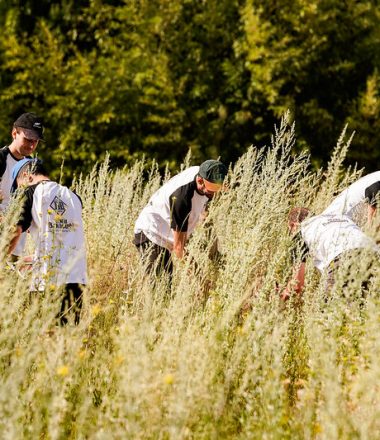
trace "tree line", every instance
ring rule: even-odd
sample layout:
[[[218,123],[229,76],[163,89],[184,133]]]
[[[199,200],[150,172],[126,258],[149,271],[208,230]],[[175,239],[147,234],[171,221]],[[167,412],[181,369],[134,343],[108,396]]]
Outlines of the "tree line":
[[[379,168],[380,146],[379,68],[380,64],[380,14],[377,1],[333,0],[87,0],[3,0],[0,4],[0,135],[3,146],[9,142],[11,125],[15,118],[24,111],[34,111],[44,117],[46,143],[39,147],[40,153],[52,168],[58,169],[63,159],[69,173],[87,171],[109,151],[113,166],[121,166],[145,155],[173,168],[182,160],[190,147],[194,160],[220,156],[224,162],[234,161],[252,144],[261,147],[269,143],[274,124],[288,107],[297,123],[297,149],[308,148],[315,164],[320,165],[327,160],[345,123],[356,133],[347,159],[369,169]]]

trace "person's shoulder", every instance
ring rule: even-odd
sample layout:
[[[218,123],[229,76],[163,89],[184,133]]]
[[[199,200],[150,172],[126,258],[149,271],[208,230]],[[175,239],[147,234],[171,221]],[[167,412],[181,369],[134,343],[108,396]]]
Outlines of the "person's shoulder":
[[[190,167],[177,174],[167,182],[166,189],[171,196],[175,192],[179,192],[183,194],[188,193],[193,193],[196,186],[195,179],[198,172],[199,167]]]
[[[194,194],[196,188],[196,184],[194,178],[189,180],[188,179],[182,182],[178,182],[181,183],[175,187],[177,188],[173,188],[173,192],[171,193],[170,198],[174,196],[181,199],[187,199],[191,200]]]
[[[75,189],[72,189],[67,186],[63,185],[57,183],[61,190],[65,191],[68,195],[74,202],[77,201],[80,203],[81,207],[83,207],[83,203],[81,198],[77,192],[76,193]]]
[[[189,181],[193,180],[198,173],[199,171],[199,166],[192,166],[182,171],[175,176],[173,177],[176,177],[181,180],[185,181]]]
[[[72,190],[69,189],[70,192],[73,196],[74,197],[80,202],[81,207],[83,207],[83,202],[81,197],[80,196],[74,189]]]
[[[367,178],[370,179],[380,180],[380,170],[376,171],[375,171],[364,176],[359,180]]]
[[[7,156],[9,155],[10,151],[8,146],[7,146],[0,148],[0,176],[2,176],[4,174],[6,167]]]
[[[362,192],[369,186],[374,183],[380,181],[380,171],[375,171],[362,177],[352,184],[350,186],[348,189],[351,191],[356,190]]]
[[[37,183],[29,186],[27,186],[23,191],[24,195],[29,196],[33,196],[35,192],[37,187],[39,186],[40,182]]]
[[[200,167],[198,166],[193,166],[191,167],[190,167],[186,170],[190,173],[194,173],[194,174],[199,172]]]

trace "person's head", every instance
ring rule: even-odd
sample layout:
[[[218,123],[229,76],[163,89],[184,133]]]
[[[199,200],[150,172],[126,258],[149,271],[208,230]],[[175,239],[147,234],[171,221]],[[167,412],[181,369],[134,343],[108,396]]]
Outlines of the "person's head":
[[[12,171],[12,183],[11,192],[14,192],[17,188],[22,187],[29,186],[35,183],[41,178],[47,178],[47,172],[42,161],[37,158],[31,159],[27,158],[18,162],[14,167]]]
[[[377,204],[379,203],[380,199],[380,182],[378,181],[377,181],[365,189],[365,199],[368,207],[367,211],[368,215],[368,220],[371,221],[376,214],[377,208]]]
[[[224,180],[226,176],[228,171],[226,166],[222,162],[215,160],[207,160],[200,165],[198,174],[196,177],[197,191],[201,194],[206,196],[210,199],[219,191],[222,189]]]
[[[26,156],[28,156],[34,152],[40,140],[43,140],[43,130],[44,130],[42,118],[33,113],[24,113],[16,119],[13,125],[12,134],[13,141],[12,144],[13,153],[19,158]]]
[[[297,230],[299,226],[310,214],[310,210],[304,207],[296,207],[291,209],[288,215],[288,227],[290,231],[290,232],[295,233]]]

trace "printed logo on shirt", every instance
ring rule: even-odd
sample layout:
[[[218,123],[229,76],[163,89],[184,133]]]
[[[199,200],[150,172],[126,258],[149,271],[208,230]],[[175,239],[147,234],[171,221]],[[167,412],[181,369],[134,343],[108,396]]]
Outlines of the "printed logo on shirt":
[[[347,219],[331,218],[329,219],[321,225],[326,226],[332,223],[348,223],[348,221]]]
[[[54,210],[56,214],[52,219],[48,221],[49,230],[50,232],[58,230],[62,232],[70,232],[75,230],[75,224],[72,222],[70,222],[65,218],[63,216],[67,209],[67,204],[56,195],[50,205],[50,207]]]
[[[57,214],[62,215],[66,212],[66,209],[67,205],[57,196],[55,196],[50,206]]]

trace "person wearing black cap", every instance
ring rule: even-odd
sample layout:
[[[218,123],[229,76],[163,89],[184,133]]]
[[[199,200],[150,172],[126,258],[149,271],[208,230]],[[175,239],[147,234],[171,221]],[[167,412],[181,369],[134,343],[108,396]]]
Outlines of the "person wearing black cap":
[[[217,192],[221,190],[228,170],[224,164],[216,160],[207,160],[200,165],[191,167],[176,175],[163,185],[152,197],[137,219],[134,230],[135,234],[134,242],[144,260],[147,260],[148,272],[157,264],[158,271],[165,269],[168,273],[172,273],[172,255],[182,259],[186,242],[200,220],[207,204]]]
[[[0,149],[0,210],[0,214],[5,211],[9,204],[10,200],[10,193],[12,181],[12,169],[18,162],[26,157],[30,157],[35,151],[40,140],[43,140],[43,122],[42,118],[33,113],[24,113],[16,119],[13,125],[12,132],[12,140],[11,144]],[[23,236],[14,252],[14,256],[21,256],[25,243],[25,236]]]

